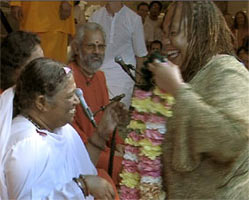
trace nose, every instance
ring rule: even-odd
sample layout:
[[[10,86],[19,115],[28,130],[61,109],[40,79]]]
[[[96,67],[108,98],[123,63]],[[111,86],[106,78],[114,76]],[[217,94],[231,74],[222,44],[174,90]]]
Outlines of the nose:
[[[99,54],[100,50],[98,45],[95,45],[93,52],[97,54]]]

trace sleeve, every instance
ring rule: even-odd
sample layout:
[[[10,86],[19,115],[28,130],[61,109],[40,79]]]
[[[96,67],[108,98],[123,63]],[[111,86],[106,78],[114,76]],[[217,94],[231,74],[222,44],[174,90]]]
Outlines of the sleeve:
[[[249,110],[248,101],[249,97],[248,92],[248,74],[239,72],[236,68],[241,68],[241,66],[235,65],[233,70],[232,68],[223,70],[217,65],[216,69],[212,68],[213,72],[202,80],[207,82],[205,89],[206,96],[204,98],[200,95],[189,85],[179,90],[176,97],[176,104],[174,108],[174,116],[171,120],[173,126],[168,128],[173,134],[173,147],[172,164],[175,169],[181,171],[190,171],[197,167],[200,163],[203,155],[207,155],[216,162],[230,162],[237,158],[245,149],[248,144],[248,134],[249,120],[248,116]]]
[[[82,192],[75,182],[71,180],[63,184],[54,184],[58,178],[58,174],[51,172],[51,162],[54,162],[49,159],[50,152],[46,149],[46,143],[32,139],[25,139],[25,141],[22,141],[9,150],[7,154],[7,159],[5,163],[5,173],[6,181],[8,192],[9,199],[74,199],[72,198],[84,199],[84,196]]]
[[[132,39],[134,51],[136,56],[141,57],[146,56],[148,52],[147,51],[145,43],[144,32],[142,21],[140,16],[138,16],[136,20],[134,20],[135,25],[133,34],[132,35]]]

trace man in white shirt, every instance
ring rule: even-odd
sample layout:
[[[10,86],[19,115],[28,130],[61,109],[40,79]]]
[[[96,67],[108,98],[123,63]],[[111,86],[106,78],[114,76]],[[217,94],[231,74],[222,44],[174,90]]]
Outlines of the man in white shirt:
[[[147,52],[144,39],[144,34],[142,22],[141,17],[120,2],[108,2],[105,6],[98,10],[90,17],[89,22],[95,22],[101,25],[105,31],[106,35],[106,43],[105,58],[101,69],[105,74],[110,98],[125,92],[125,96],[122,101],[128,108],[130,106],[132,93],[133,92],[134,82],[122,68],[119,64],[115,63],[114,58],[117,56],[121,56],[126,64],[137,65],[137,69],[141,67],[143,61],[143,57],[147,55]]]
[[[159,16],[162,9],[162,5],[161,2],[157,1],[152,1],[149,6],[149,14],[146,18],[144,23],[144,27],[145,39],[148,46],[149,46],[152,41],[157,40],[161,40],[161,38],[158,38],[156,31],[158,32],[160,29],[160,28],[162,21],[163,20],[159,19]]]

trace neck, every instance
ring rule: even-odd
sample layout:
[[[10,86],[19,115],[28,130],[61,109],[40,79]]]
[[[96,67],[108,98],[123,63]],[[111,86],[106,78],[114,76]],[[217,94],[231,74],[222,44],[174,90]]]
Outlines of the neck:
[[[109,2],[106,4],[106,8],[109,14],[112,14],[110,15],[114,16],[114,14],[120,11],[123,6],[124,5],[120,2]]]
[[[150,14],[150,19],[154,21],[156,21],[158,18],[158,16],[151,16]]]
[[[41,113],[37,114],[36,112],[32,111],[29,112],[25,114],[23,114],[24,117],[28,119],[32,124],[33,122],[33,126],[34,124],[38,129],[47,130],[51,132],[52,132],[54,128],[49,127],[47,123],[42,119],[43,118],[39,116],[41,116]]]
[[[81,63],[78,57],[76,60],[76,63],[79,68],[81,72],[81,74],[82,72],[84,76],[88,78],[89,78],[93,77],[94,73],[91,73],[84,69],[88,68],[86,67],[85,66],[82,62]]]

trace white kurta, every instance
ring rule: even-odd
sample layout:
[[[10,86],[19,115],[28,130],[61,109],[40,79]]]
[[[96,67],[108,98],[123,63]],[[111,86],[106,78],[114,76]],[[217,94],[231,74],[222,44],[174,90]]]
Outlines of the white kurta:
[[[145,44],[143,28],[141,17],[127,7],[123,6],[120,11],[116,13],[113,17],[108,13],[105,7],[103,7],[95,12],[90,18],[89,21],[98,23],[102,26],[106,34],[106,43],[107,45],[105,53],[105,58],[101,69],[105,74],[110,98],[125,92],[125,97],[123,100],[127,107],[130,105],[131,95],[132,95],[134,83],[128,75],[122,69],[119,64],[115,63],[114,58],[117,56],[121,56],[126,64],[131,64],[136,67],[136,60],[135,56],[140,57],[146,56],[147,52]]]
[[[4,159],[4,170],[9,199],[81,199],[85,198],[77,184],[72,179],[73,177],[77,177],[81,174],[97,175],[96,169],[92,163],[84,145],[81,140],[76,131],[68,124],[56,130],[52,133],[42,130],[38,130],[32,123],[19,114],[12,122],[12,132],[7,147],[6,155]],[[94,199],[90,195],[87,199]]]

